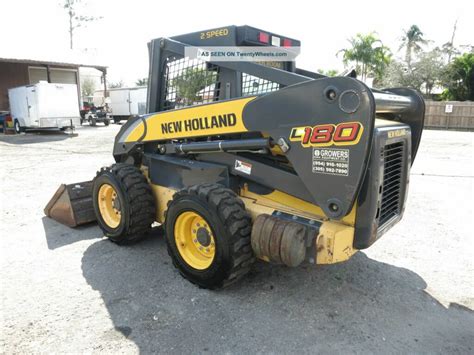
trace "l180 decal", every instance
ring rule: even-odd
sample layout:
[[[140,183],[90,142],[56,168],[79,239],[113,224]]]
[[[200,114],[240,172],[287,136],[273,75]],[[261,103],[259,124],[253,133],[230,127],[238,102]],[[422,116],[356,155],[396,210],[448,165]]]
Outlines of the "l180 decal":
[[[335,125],[329,124],[317,125],[313,127],[296,127],[292,129],[289,139],[292,141],[301,142],[303,147],[316,147],[341,146],[354,145],[358,143],[363,133],[363,127],[361,123],[357,122],[346,122]]]

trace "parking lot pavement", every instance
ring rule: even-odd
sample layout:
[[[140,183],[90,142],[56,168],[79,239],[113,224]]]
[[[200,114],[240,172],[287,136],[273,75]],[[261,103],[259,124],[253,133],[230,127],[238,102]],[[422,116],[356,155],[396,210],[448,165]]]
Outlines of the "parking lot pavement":
[[[473,133],[461,132],[426,131],[411,176],[409,197],[404,219],[367,251],[358,253],[348,262],[332,266],[289,268],[257,262],[249,277],[227,289],[215,292],[199,289],[181,278],[170,262],[163,238],[158,232],[137,245],[120,247],[104,239],[98,227],[91,225],[70,229],[43,216],[43,208],[59,184],[90,180],[99,167],[113,163],[111,152],[113,139],[119,127],[113,124],[108,127],[84,127],[77,130],[78,136],[52,135],[0,136],[1,192],[1,321],[0,348],[2,353],[46,352],[165,353],[242,353],[339,352],[372,353],[376,352],[473,353],[474,346],[473,234],[470,227],[473,219]]]

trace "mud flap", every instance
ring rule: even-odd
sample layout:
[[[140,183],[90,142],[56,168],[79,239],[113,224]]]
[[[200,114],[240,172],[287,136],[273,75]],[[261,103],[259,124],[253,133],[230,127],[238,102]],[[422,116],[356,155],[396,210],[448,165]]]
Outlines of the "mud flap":
[[[84,224],[96,221],[96,218],[93,206],[92,197],[92,180],[84,182],[66,185],[62,183],[44,209],[45,215],[61,223],[70,227],[75,227]]]

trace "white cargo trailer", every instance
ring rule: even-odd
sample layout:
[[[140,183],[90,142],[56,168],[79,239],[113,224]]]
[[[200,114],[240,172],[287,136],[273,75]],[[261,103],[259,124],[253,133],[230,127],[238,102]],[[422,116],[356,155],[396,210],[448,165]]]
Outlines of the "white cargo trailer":
[[[25,130],[32,129],[36,130],[41,129],[60,129],[73,128],[80,123],[80,118],[77,86],[74,84],[56,84],[40,81],[38,84],[31,85],[13,88],[8,91],[11,115],[14,122],[15,131],[18,133]]]
[[[116,123],[123,119],[127,119],[134,116],[141,115],[146,113],[147,87],[135,87],[133,88],[117,88],[109,89],[109,94],[110,102],[109,106],[111,111],[111,115]]]

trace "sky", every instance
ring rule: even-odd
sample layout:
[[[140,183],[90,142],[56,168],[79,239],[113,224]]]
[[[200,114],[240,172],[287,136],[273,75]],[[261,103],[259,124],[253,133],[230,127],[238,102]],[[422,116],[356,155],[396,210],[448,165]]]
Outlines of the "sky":
[[[432,46],[448,42],[452,34],[454,22],[458,20],[455,42],[456,46],[474,44],[474,1],[454,0],[447,2],[406,0],[392,1],[369,0],[347,1],[287,1],[246,1],[187,1],[182,0],[162,1],[82,0],[84,4],[80,9],[84,15],[103,17],[99,21],[88,23],[87,27],[77,29],[75,35],[75,47],[81,51],[87,50],[87,55],[92,62],[108,66],[109,81],[121,81],[130,86],[139,78],[148,77],[148,61],[147,42],[154,38],[170,36],[231,25],[248,25],[302,41],[301,53],[297,60],[297,66],[308,70],[327,69],[343,70],[342,58],[335,55],[339,50],[348,47],[347,39],[358,33],[376,32],[385,45],[389,46],[396,55],[403,56],[402,52],[397,53],[404,30],[415,24],[424,32],[426,38],[433,41]],[[61,4],[64,0],[0,0],[1,31],[0,36],[0,57],[8,57],[15,53],[48,56],[52,59],[69,51],[68,17]]]

